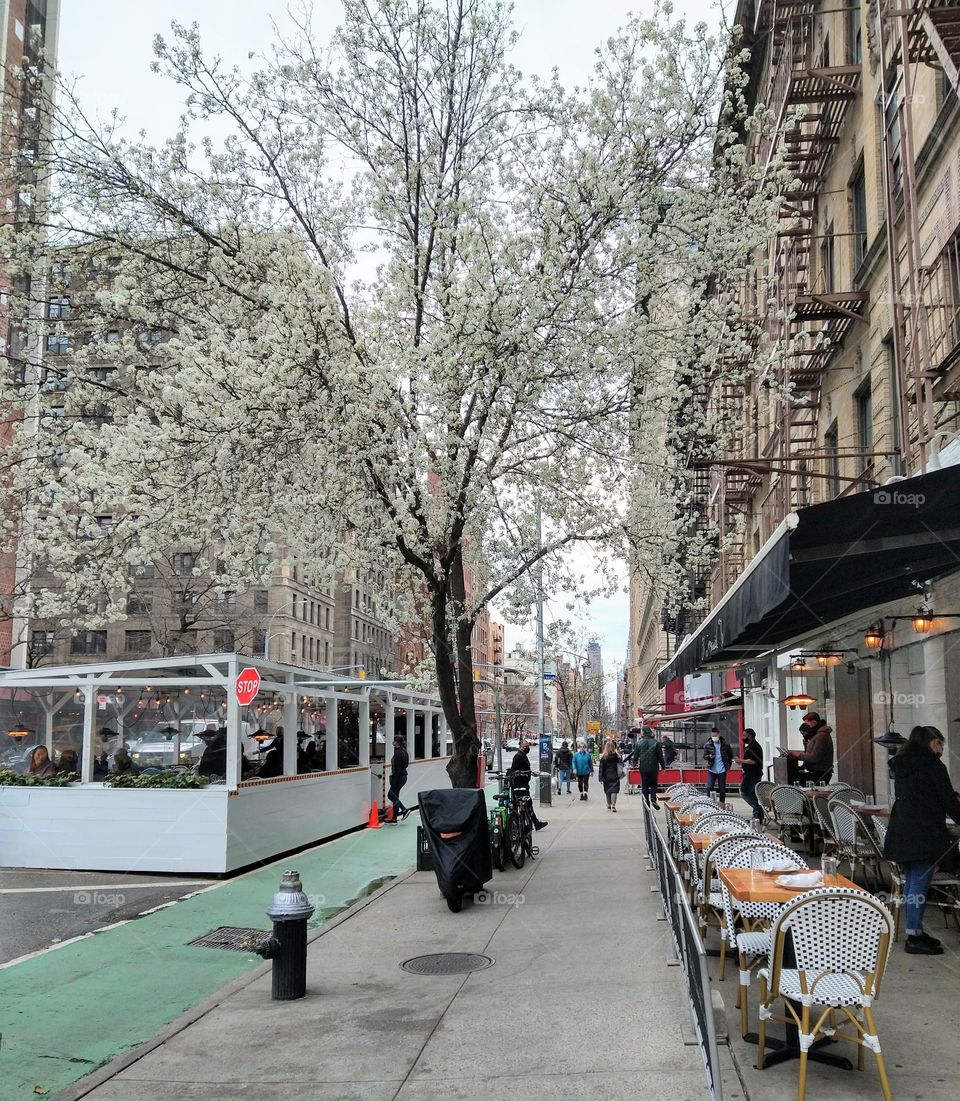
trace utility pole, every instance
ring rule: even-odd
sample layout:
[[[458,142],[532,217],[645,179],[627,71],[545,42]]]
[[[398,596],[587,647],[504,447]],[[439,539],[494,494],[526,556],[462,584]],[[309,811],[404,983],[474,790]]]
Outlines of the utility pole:
[[[540,805],[552,805],[552,739],[546,736],[545,729],[544,698],[544,640],[543,617],[543,566],[541,557],[537,564],[537,625],[536,629],[538,674],[537,678],[538,690],[538,704],[537,708],[540,775]],[[538,500],[536,512],[538,532],[538,548],[542,548],[542,522],[541,507]]]

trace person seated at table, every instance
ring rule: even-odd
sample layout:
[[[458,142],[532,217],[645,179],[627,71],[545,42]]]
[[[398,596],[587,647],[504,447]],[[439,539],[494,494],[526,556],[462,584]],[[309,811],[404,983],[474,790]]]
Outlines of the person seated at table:
[[[790,750],[787,754],[800,762],[802,767],[798,770],[800,782],[811,782],[821,785],[828,784],[832,778],[834,758],[834,747],[831,728],[822,720],[817,719],[818,726],[808,741],[804,750]]]
[[[283,764],[283,738],[282,729],[279,727],[270,747],[264,757],[258,773],[258,778],[268,778],[284,776]]]
[[[884,845],[884,857],[901,865],[904,875],[903,891],[907,934],[904,951],[911,954],[941,955],[944,950],[941,942],[924,931],[923,920],[926,899],[937,865],[956,864],[955,843],[946,825],[947,816],[960,824],[960,800],[953,788],[949,774],[941,759],[944,747],[943,734],[934,726],[915,726],[890,763],[895,778],[896,796],[891,812]]]
[[[79,767],[77,750],[71,749],[64,749],[60,755],[57,767],[58,774],[79,774]]]
[[[48,778],[57,775],[57,769],[54,763],[49,757],[49,753],[45,745],[38,745],[32,751],[26,775],[39,778]]]
[[[140,772],[130,756],[126,746],[122,745],[116,751],[113,756],[113,774],[116,775],[127,773],[134,774]]]

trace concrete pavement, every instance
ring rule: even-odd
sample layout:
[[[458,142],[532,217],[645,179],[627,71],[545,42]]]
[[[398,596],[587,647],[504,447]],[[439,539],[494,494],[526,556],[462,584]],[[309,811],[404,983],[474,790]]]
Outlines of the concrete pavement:
[[[588,804],[564,795],[546,812],[551,827],[537,835],[542,854],[522,870],[495,874],[488,902],[450,914],[430,873],[409,873],[320,932],[308,951],[308,997],[293,1003],[271,1003],[269,971],[243,979],[192,1022],[173,1027],[138,1058],[103,1069],[104,1081],[88,1092],[82,1082],[62,1096],[112,1101],[220,1098],[365,1098],[626,1098],[640,1091],[661,1101],[701,1101],[707,1091],[698,1048],[683,1045],[690,1014],[677,970],[666,965],[667,936],[642,859],[640,798],[621,795],[618,815],[608,814],[596,794]],[[493,967],[464,975],[422,977],[400,970],[410,956],[447,951],[483,953],[495,959]],[[744,1096],[725,1047],[725,1097],[736,1101]]]

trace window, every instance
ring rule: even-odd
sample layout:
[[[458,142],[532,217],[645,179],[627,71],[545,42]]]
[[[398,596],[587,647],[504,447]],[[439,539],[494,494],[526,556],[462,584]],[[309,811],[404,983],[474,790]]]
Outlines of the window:
[[[854,274],[858,271],[864,259],[867,248],[867,200],[864,167],[862,161],[850,187],[851,197],[852,223],[853,267]]]
[[[104,335],[104,343],[111,344],[120,342],[120,330],[112,329],[106,331]]]
[[[151,579],[155,579],[157,575],[155,563],[151,562],[146,563],[130,564],[128,571],[129,575],[134,578]]]
[[[887,91],[887,101],[884,120],[888,146],[888,152],[894,195],[898,198],[902,193],[902,177],[900,120],[896,72],[892,75],[890,86]]]
[[[197,567],[198,556],[193,552],[180,552],[174,554],[172,558],[172,565],[173,571],[176,575],[181,576],[190,574]]]
[[[217,652],[232,652],[235,648],[235,635],[233,630],[225,628],[221,628],[214,631],[213,636],[214,650]]]
[[[222,595],[220,602],[221,607],[227,611],[232,612],[236,611],[237,601],[237,592],[232,590],[227,590]]]
[[[328,605],[324,610],[324,625],[327,630],[331,629],[330,628],[330,609]]]
[[[54,649],[55,636],[53,631],[41,630],[33,630],[31,634],[30,651],[34,657],[51,654]]]
[[[828,476],[827,485],[828,494],[832,498],[839,496],[841,487],[840,476],[840,459],[838,453],[838,427],[835,420],[825,434],[824,442],[827,455],[827,467],[826,472]]]
[[[835,242],[833,221],[827,226],[820,244],[820,266],[823,291],[829,293],[835,289]]]
[[[860,7],[860,0],[846,0],[845,18],[846,60],[847,64],[856,65],[862,64],[862,27]]]
[[[107,630],[92,630],[80,632],[74,635],[71,641],[71,653],[79,655],[98,655],[107,653]]]
[[[257,630],[253,631],[252,650],[253,655],[264,655],[265,649],[266,636],[264,630]]]
[[[254,610],[257,612],[267,613],[269,604],[269,594],[267,590],[255,590],[253,595],[254,601]]]
[[[323,660],[325,666],[329,666],[330,658],[330,644],[327,640],[324,643],[324,655]]]
[[[49,333],[46,338],[46,350],[49,355],[64,355],[68,354],[70,349],[68,336],[64,333]]]
[[[136,343],[139,349],[146,351],[152,350],[159,346],[162,341],[162,332],[158,330],[147,330],[137,334],[136,339]]]
[[[46,393],[61,392],[65,391],[67,388],[69,376],[67,371],[44,367],[41,385],[41,390]]]
[[[126,607],[126,612],[128,616],[140,616],[149,614],[152,606],[152,594],[137,592],[132,592],[127,594]]]
[[[315,657],[315,641],[312,636],[309,641],[309,659],[312,664]]]
[[[108,515],[100,515],[95,518],[98,529],[98,534],[100,538],[108,538],[112,533],[114,529],[114,520],[112,516]]]
[[[872,397],[871,381],[869,376],[862,386],[855,392],[855,407],[858,450],[865,452],[871,451],[873,446]],[[872,460],[867,457],[863,457],[863,466],[870,465]]]
[[[65,320],[69,318],[70,314],[70,300],[66,297],[54,297],[49,300],[48,307],[48,318],[51,320]]]
[[[197,652],[197,632],[194,630],[186,630],[179,633],[175,641],[173,649],[175,654],[188,654]]]
[[[52,262],[50,276],[52,282],[61,285],[69,285],[72,281],[72,276],[69,265],[67,261],[60,260]]]
[[[142,654],[149,653],[151,648],[151,632],[148,630],[127,630],[125,633],[125,640],[124,649],[126,653],[135,654]]]

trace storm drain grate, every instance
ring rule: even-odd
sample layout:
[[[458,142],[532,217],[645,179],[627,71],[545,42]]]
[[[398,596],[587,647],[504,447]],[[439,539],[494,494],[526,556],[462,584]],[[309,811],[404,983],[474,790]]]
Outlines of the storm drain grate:
[[[400,964],[401,968],[411,973],[427,976],[451,975],[483,970],[493,965],[496,961],[489,956],[473,953],[439,953],[414,957]]]
[[[189,946],[196,946],[242,952],[253,952],[270,936],[270,932],[258,929],[234,927],[227,927],[218,928],[188,943]]]

